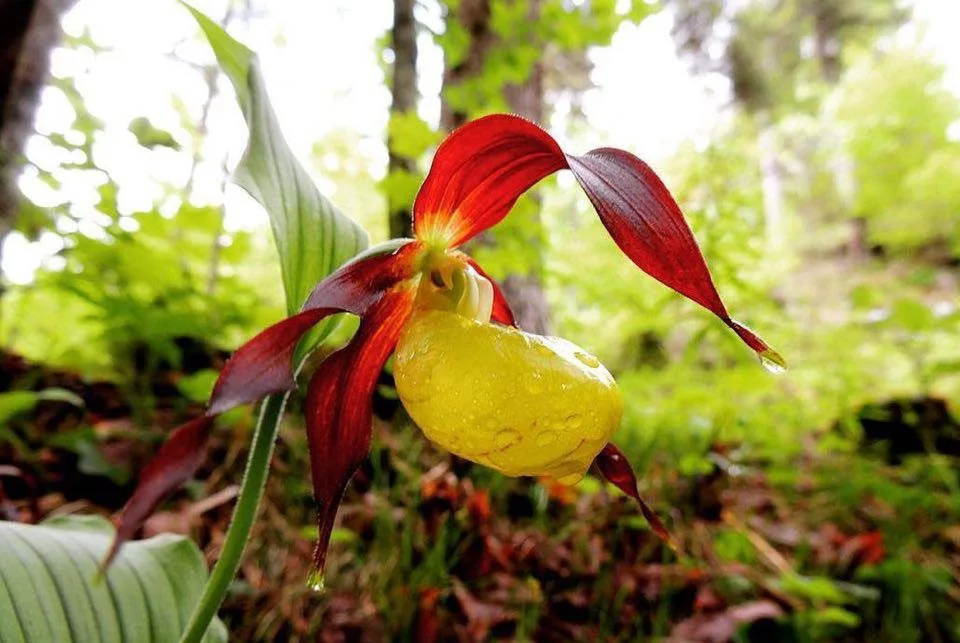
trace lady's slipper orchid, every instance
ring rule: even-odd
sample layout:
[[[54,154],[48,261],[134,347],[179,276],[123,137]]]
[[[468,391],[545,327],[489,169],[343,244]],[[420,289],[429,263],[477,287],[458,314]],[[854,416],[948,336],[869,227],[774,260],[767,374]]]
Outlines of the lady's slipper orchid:
[[[609,440],[620,419],[621,401],[612,377],[593,356],[565,340],[528,334],[514,327],[512,312],[499,288],[457,247],[499,222],[528,188],[559,169],[571,169],[617,245],[637,266],[666,285],[713,312],[766,362],[782,365],[782,359],[751,331],[731,319],[718,295],[700,251],[674,199],[654,172],[641,160],[620,149],[600,148],[581,156],[567,155],[543,129],[519,117],[495,114],[464,125],[442,143],[413,207],[414,239],[393,241],[358,257],[319,283],[299,313],[271,326],[239,348],[223,369],[212,395],[207,415],[180,427],[141,474],[139,487],[118,518],[117,546],[130,537],[166,493],[186,481],[198,468],[213,418],[224,411],[294,387],[293,354],[300,338],[324,317],[343,311],[359,315],[361,324],[350,343],[324,360],[310,380],[305,407],[314,492],[318,506],[319,536],[315,560],[318,571],[323,568],[331,530],[345,487],[368,453],[372,432],[371,397],[383,365],[396,348],[395,373],[398,392],[407,411],[430,439],[458,455],[512,475],[548,476],[568,483],[580,479],[592,462],[609,481],[637,500],[656,532],[666,538],[663,526],[639,497],[636,477],[623,455]]]

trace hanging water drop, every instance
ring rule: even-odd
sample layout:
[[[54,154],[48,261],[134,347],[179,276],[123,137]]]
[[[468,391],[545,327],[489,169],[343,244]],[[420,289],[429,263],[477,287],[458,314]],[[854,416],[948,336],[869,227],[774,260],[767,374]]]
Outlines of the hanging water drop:
[[[308,577],[307,584],[312,591],[319,594],[325,592],[326,586],[323,572],[319,570],[313,570]]]
[[[784,359],[775,351],[768,349],[768,350],[758,353],[758,356],[762,367],[770,373],[778,375],[786,372],[786,364]]]

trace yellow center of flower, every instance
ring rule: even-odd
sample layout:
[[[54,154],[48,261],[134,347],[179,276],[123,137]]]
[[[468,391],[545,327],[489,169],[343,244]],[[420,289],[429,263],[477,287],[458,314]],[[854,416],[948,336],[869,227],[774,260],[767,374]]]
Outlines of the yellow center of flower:
[[[489,304],[463,303],[485,300],[482,291],[474,299],[469,282],[477,280],[466,270],[464,292],[453,307],[431,308],[435,295],[422,282],[420,303],[424,304],[404,328],[395,353],[394,372],[398,393],[407,411],[429,439],[453,453],[511,476],[546,476],[571,484],[579,480],[620,423],[622,409],[620,394],[611,375],[596,358],[564,339],[536,335],[489,323]],[[472,287],[484,291],[479,282]]]

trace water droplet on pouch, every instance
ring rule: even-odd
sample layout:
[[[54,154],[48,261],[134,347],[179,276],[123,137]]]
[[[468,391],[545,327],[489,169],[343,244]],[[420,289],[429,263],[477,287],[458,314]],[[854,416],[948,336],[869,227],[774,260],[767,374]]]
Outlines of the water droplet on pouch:
[[[590,368],[596,368],[601,365],[600,361],[595,357],[591,355],[581,352],[575,352],[574,354],[575,358],[583,364]]]
[[[557,440],[559,436],[558,432],[554,430],[548,429],[538,433],[536,440],[536,444],[541,447],[548,446]]]
[[[505,449],[521,441],[522,437],[518,431],[511,429],[503,429],[494,436],[494,445],[497,450]]]
[[[547,357],[551,357],[555,354],[549,347],[541,343],[535,343],[534,348],[535,352],[539,353]]]

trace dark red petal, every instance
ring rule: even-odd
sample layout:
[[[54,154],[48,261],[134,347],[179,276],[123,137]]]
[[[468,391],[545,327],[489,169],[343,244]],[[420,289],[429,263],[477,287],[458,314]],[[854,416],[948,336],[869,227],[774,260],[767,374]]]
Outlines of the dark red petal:
[[[418,240],[438,238],[451,247],[457,246],[503,219],[521,194],[543,178],[567,166],[564,154],[552,137],[535,124],[515,116],[497,114],[475,120],[454,131],[438,148],[427,177],[418,193],[414,206],[414,230]]]
[[[345,312],[363,315],[370,306],[379,300],[384,291],[392,287],[398,282],[412,277],[417,268],[416,261],[424,244],[414,240],[395,240],[373,248],[350,261],[319,283],[306,300],[302,310],[318,308],[337,308]]]
[[[567,156],[570,168],[593,204],[603,223],[619,247],[640,268],[664,284],[713,312],[739,335],[743,341],[764,358],[782,364],[782,359],[760,338],[730,317],[718,294],[699,248],[677,204],[664,184],[646,163],[625,151],[612,148],[600,148],[581,156]]]
[[[384,363],[394,349],[401,330],[412,312],[415,292],[411,287],[397,286],[370,307],[351,343],[325,360],[314,374],[309,386],[305,408],[314,492],[318,508],[319,535],[315,555],[316,575],[322,577],[330,535],[341,499],[347,484],[369,452],[372,428],[371,398]]]
[[[253,402],[268,395],[290,389],[295,385],[293,355],[299,340],[325,316],[343,311],[331,308],[316,308],[295,315],[269,327],[237,349],[225,365],[218,378],[211,396],[208,414],[218,414],[243,404]]]
[[[311,328],[328,315],[341,312],[363,315],[371,305],[381,298],[385,290],[413,275],[416,255],[421,246],[418,242],[408,242],[398,247],[392,247],[386,252],[364,256],[349,262],[318,284],[306,302],[303,312],[288,318],[266,329],[238,349],[226,364],[215,385],[208,413],[220,413],[242,404],[253,402],[270,394],[287,390],[295,386],[293,356],[299,341]]]
[[[463,256],[469,265],[481,276],[488,280],[492,286],[494,298],[491,319],[496,322],[506,326],[516,327],[515,319],[509,304],[498,283],[493,279],[487,275],[476,261],[470,257],[464,254]]]
[[[214,416],[203,416],[182,425],[176,429],[140,473],[137,489],[116,518],[117,531],[112,545],[102,564],[102,569],[106,568],[117,554],[121,545],[131,538],[165,496],[182,485],[194,475],[202,463]]]
[[[629,462],[623,453],[612,443],[608,443],[596,458],[595,463],[604,477],[637,502],[643,515],[653,530],[666,544],[673,547],[669,533],[657,515],[640,497],[637,478]]]

